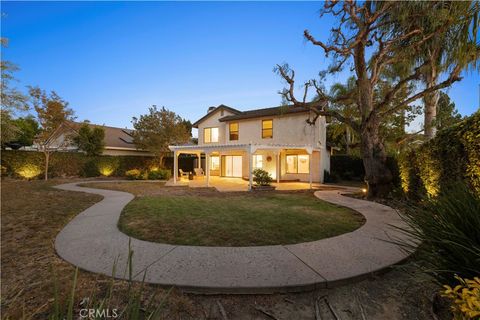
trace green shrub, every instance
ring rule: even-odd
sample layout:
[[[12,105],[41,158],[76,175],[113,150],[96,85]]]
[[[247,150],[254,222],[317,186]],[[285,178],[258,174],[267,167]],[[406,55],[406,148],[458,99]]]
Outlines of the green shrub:
[[[141,170],[137,169],[132,169],[125,172],[125,177],[126,175],[127,179],[133,180],[137,180],[141,179],[142,174]]]
[[[171,174],[170,170],[166,169],[154,169],[156,170],[150,169],[152,170],[148,171],[148,180],[166,180],[170,179],[171,175]]]
[[[424,197],[426,193],[419,176],[417,173],[418,167],[416,163],[417,159],[415,153],[411,152],[400,155],[398,163],[399,167],[400,185],[402,190],[407,197],[413,200],[418,200]]]
[[[449,192],[441,194],[436,198],[429,198],[421,206],[409,207],[400,215],[409,226],[402,231],[413,237],[418,243],[422,243],[418,248],[418,258],[425,262],[425,271],[432,275],[443,283],[451,283],[454,275],[472,279],[480,273],[480,197],[463,184],[458,183],[450,187]],[[404,243],[407,249],[414,250],[410,245]]]
[[[252,171],[253,175],[254,175],[253,180],[257,185],[262,186],[269,186],[273,180],[270,174],[266,171],[262,169],[256,169]]]
[[[83,170],[82,168],[81,175],[84,177],[95,177],[100,176],[97,165],[96,164],[96,159],[94,159],[87,161],[84,165]]]
[[[480,111],[472,116],[449,128],[439,131],[435,138],[423,144],[419,147],[401,156],[399,165],[400,169],[401,185],[404,192],[409,196],[418,197],[418,194],[426,194],[431,197],[435,197],[444,192],[448,192],[452,184],[456,184],[460,181],[464,181],[475,191],[477,195],[480,195]]]

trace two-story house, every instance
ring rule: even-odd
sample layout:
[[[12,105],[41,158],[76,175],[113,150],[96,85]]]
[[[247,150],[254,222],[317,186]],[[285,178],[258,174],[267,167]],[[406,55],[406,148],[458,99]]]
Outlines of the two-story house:
[[[198,145],[169,146],[174,153],[174,184],[178,179],[178,154],[196,154],[200,160],[204,153],[205,159],[204,168],[207,186],[211,176],[247,178],[252,186],[252,171],[257,168],[262,168],[271,174],[272,178],[278,182],[285,181],[323,182],[324,170],[329,170],[330,159],[326,147],[326,121],[324,117],[318,117],[314,125],[308,124],[307,119],[313,119],[314,115],[308,109],[289,106],[242,111],[223,105],[216,107],[210,107],[207,114],[193,124],[198,130]]]

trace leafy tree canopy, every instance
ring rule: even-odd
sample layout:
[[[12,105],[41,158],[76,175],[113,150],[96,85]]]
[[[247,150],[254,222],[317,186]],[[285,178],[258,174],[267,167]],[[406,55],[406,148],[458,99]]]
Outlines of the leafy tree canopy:
[[[19,132],[18,136],[13,142],[21,146],[31,146],[33,143],[36,136],[40,130],[38,123],[32,115],[25,117],[21,117],[13,120],[13,124],[18,128]]]
[[[134,129],[134,142],[139,148],[147,150],[156,155],[160,160],[161,163],[165,155],[171,151],[167,148],[170,145],[180,144],[188,142],[191,136],[191,125],[190,123],[173,112],[163,107],[159,109],[155,106],[151,106],[147,114],[143,115],[138,118],[134,117],[132,121]]]
[[[93,129],[86,123],[79,128],[77,136],[76,134],[72,139],[76,146],[77,145],[79,149],[83,151],[89,156],[96,156],[101,154],[105,146],[104,137],[105,139],[105,131],[103,128],[96,126],[93,127]]]
[[[8,61],[0,60],[1,78],[0,99],[1,105],[0,115],[1,125],[1,147],[4,148],[6,144],[18,138],[20,131],[13,122],[13,119],[15,112],[28,110],[28,98],[19,91],[13,84],[16,80],[13,73],[19,69],[16,65]],[[0,38],[1,46],[4,47],[7,45],[7,38]]]
[[[441,91],[439,95],[438,105],[437,108],[437,112],[436,125],[439,130],[449,127],[461,121],[462,117],[458,112],[455,106],[455,104],[446,93]]]
[[[41,128],[40,139],[46,141],[61,124],[65,121],[74,119],[74,111],[68,107],[68,102],[64,101],[54,90],[49,94],[37,87],[29,87],[29,92],[33,107],[37,114],[37,118]]]

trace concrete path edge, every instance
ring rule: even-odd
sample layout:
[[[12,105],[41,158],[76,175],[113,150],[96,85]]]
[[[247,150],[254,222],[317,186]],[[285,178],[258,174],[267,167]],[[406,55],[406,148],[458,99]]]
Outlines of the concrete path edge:
[[[58,234],[55,241],[55,248],[59,256],[68,262],[84,270],[121,279],[128,279],[127,271],[129,246],[133,252],[133,280],[140,281],[145,277],[146,282],[168,287],[175,286],[187,292],[214,294],[220,293],[237,294],[255,294],[285,292],[297,292],[342,285],[385,270],[407,258],[409,254],[393,242],[400,241],[411,241],[406,234],[399,231],[396,227],[405,228],[406,226],[394,209],[378,203],[342,196],[348,189],[338,190],[316,191],[315,196],[322,200],[338,205],[350,208],[362,214],[366,220],[365,224],[352,232],[329,238],[301,244],[248,247],[210,247],[182,246],[148,242],[130,237],[120,231],[117,226],[121,211],[135,197],[130,193],[110,190],[89,188],[78,186],[91,180],[59,185],[54,188],[65,190],[98,194],[103,196],[103,200],[86,209],[71,220]]]

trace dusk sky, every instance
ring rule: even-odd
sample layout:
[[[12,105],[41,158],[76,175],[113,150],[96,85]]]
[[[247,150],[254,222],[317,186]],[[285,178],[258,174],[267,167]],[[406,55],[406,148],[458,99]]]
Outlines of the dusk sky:
[[[242,110],[276,106],[282,102],[277,92],[284,86],[279,76],[272,71],[276,63],[288,62],[296,71],[299,82],[315,77],[319,71],[329,65],[321,49],[305,42],[303,38],[303,29],[309,29],[318,39],[327,40],[332,23],[330,18],[318,18],[322,3],[249,2],[44,2],[2,2],[2,37],[9,38],[9,47],[2,49],[2,58],[18,65],[21,69],[16,75],[18,88],[23,89],[28,85],[37,85],[46,90],[54,90],[71,104],[79,120],[87,119],[94,123],[131,128],[131,117],[145,113],[152,104],[164,106],[193,121],[205,114],[208,106],[223,104]],[[472,71],[464,74],[464,80],[447,90],[462,115],[468,115],[476,111],[479,105],[480,74]],[[345,81],[345,73],[326,83],[327,88],[332,81]]]

